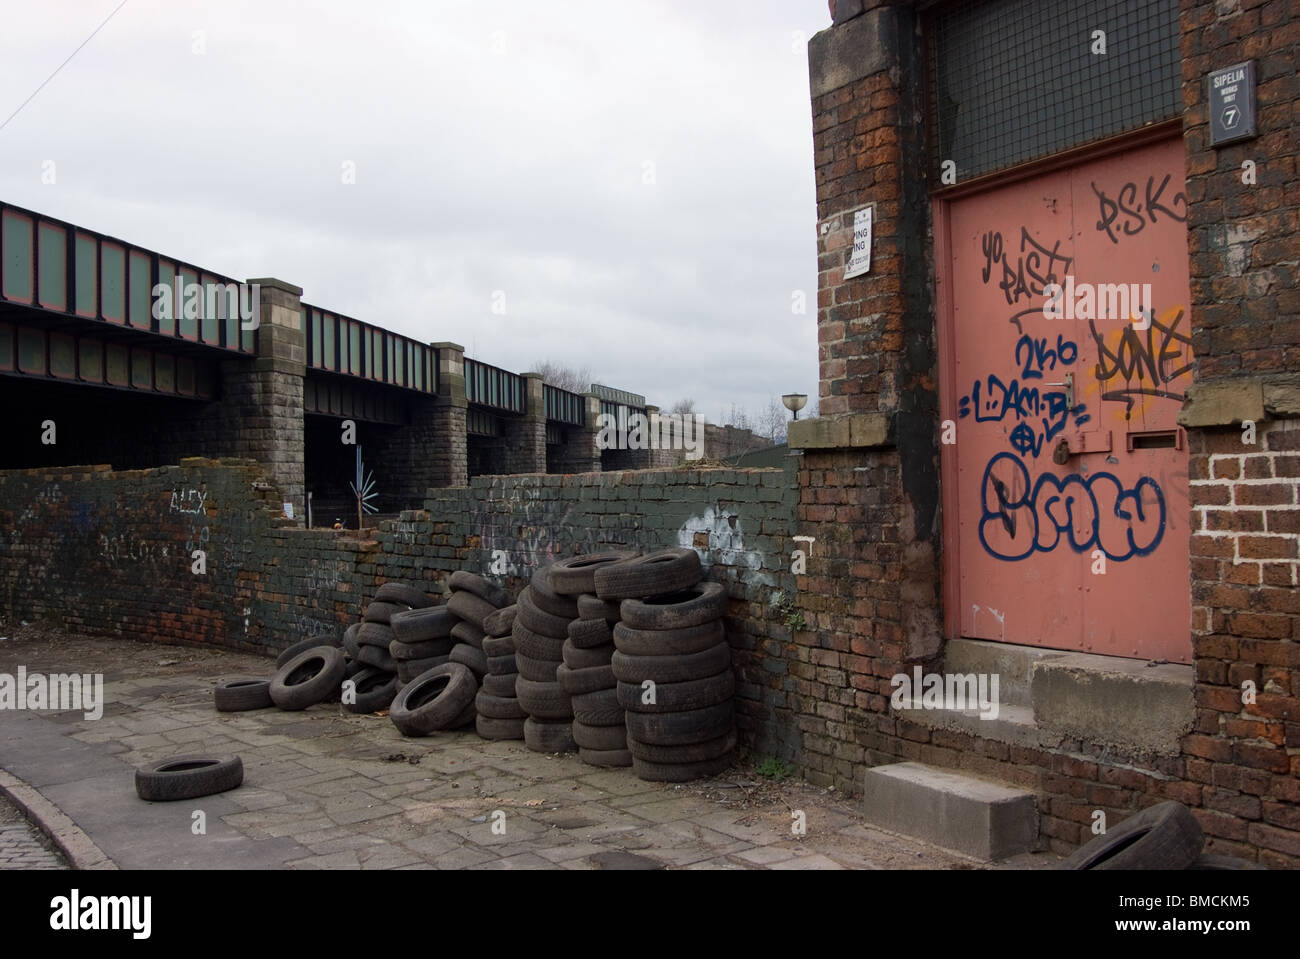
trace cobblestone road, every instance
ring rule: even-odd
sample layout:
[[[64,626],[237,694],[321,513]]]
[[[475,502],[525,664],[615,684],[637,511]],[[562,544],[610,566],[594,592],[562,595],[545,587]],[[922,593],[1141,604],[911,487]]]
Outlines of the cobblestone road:
[[[0,795],[0,869],[66,869],[67,867],[58,851],[26,820],[21,811]]]

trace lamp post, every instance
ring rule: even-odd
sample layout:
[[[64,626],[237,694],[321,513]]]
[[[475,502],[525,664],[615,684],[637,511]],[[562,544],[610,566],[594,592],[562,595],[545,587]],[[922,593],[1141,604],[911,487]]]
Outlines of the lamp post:
[[[782,396],[782,401],[784,406],[793,413],[793,418],[797,421],[799,411],[806,406],[808,398],[807,394],[790,393]]]

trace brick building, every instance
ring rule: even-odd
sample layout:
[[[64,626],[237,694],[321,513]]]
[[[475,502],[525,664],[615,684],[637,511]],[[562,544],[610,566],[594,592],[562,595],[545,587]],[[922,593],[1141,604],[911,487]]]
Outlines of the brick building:
[[[818,211],[820,419],[791,425],[790,446],[803,449],[798,527],[817,540],[798,590],[808,629],[793,634],[788,676],[768,677],[769,700],[797,732],[789,745],[815,780],[857,789],[864,767],[910,760],[1016,785],[1034,794],[1042,837],[1061,852],[1087,839],[1098,809],[1115,820],[1164,797],[1191,805],[1213,848],[1284,867],[1300,862],[1300,498],[1300,320],[1297,141],[1300,9],[1285,0],[1107,0],[1094,4],[997,0],[943,3],[837,0],[833,25],[809,42]],[[1003,710],[993,722],[891,706],[892,676],[919,667],[937,672],[999,673]]]

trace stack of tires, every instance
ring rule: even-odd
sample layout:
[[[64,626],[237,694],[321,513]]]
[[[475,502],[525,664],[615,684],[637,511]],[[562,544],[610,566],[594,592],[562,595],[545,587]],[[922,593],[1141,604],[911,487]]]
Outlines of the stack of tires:
[[[392,652],[392,643],[398,638],[392,626],[392,618],[407,615],[413,610],[424,610],[433,606],[433,602],[423,591],[411,586],[392,582],[382,584],[376,592],[374,600],[365,608],[361,622],[349,639],[345,635],[345,647],[360,668],[346,677],[352,685],[342,698],[345,708],[355,713],[366,714],[387,708],[397,693],[399,664]]]
[[[476,729],[481,738],[491,740],[522,740],[524,736],[524,725],[527,715],[516,696],[517,665],[512,634],[518,606],[510,605],[486,617],[483,627],[485,635],[482,648],[486,657],[487,671],[475,700],[477,712]]]
[[[576,750],[572,727],[573,712],[569,696],[559,685],[556,673],[563,662],[563,648],[570,624],[578,615],[576,599],[556,593],[549,581],[551,566],[534,571],[527,587],[519,594],[512,634],[517,668],[516,699],[527,715],[523,725],[525,743],[530,750],[548,753],[562,753]]]
[[[397,665],[397,693],[424,672],[448,662],[455,642],[451,634],[458,621],[445,606],[433,606],[420,609],[413,609],[393,616],[390,623],[394,638],[388,648]]]
[[[615,649],[610,665],[616,681],[617,702],[624,711],[633,770],[643,780],[682,782],[718,774],[729,766],[736,743],[733,701],[735,682],[722,619],[727,595],[719,584],[702,583],[698,556],[690,549],[666,549],[596,571],[596,596],[605,602],[620,601],[618,622],[611,630]]]
[[[613,551],[566,559],[549,566],[547,582],[558,596],[573,597],[577,618],[569,623],[566,637],[561,647],[561,662],[556,671],[556,679],[562,691],[569,696],[573,718],[572,735],[582,761],[600,767],[630,767],[634,763],[628,748],[623,708],[617,703],[616,682],[611,666],[613,653],[612,626],[618,619],[617,603],[608,603],[595,597],[595,576],[599,570],[634,558],[637,553],[629,551]]]
[[[426,736],[437,731],[459,729],[476,722],[475,700],[477,681],[472,671],[462,664],[450,661],[426,671],[405,686],[393,701],[389,709],[389,717],[402,735],[408,737]]]
[[[466,666],[476,677],[476,689],[488,672],[487,654],[482,649],[486,634],[484,626],[489,616],[510,605],[509,593],[483,577],[466,571],[456,571],[448,579],[449,597],[446,607],[458,621],[451,631],[452,638],[456,641],[450,652],[450,661]]]

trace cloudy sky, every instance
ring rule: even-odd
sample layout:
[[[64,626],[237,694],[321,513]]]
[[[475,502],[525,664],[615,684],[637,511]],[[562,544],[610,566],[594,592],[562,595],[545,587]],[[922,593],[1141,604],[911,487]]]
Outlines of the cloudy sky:
[[[237,277],[276,276],[304,287],[304,300],[427,341],[456,340],[475,358],[522,373],[544,359],[590,369],[595,381],[638,392],[664,407],[688,395],[712,421],[737,404],[756,414],[781,392],[817,393],[815,198],[806,39],[830,24],[826,0],[378,0],[365,4],[277,0],[131,0],[0,132],[0,198]],[[117,7],[120,0],[62,0],[57,4],[10,5],[0,37],[0,124]]]

